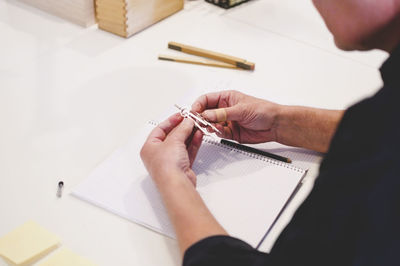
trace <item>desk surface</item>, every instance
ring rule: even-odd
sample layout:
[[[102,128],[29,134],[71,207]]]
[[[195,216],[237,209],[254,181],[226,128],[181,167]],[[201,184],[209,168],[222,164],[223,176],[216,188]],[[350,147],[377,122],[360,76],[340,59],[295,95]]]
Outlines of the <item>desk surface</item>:
[[[253,1],[227,11],[199,0],[186,2],[185,10],[126,40],[93,27],[84,29],[16,1],[0,0],[0,148],[0,236],[29,219],[33,219],[60,236],[63,245],[102,265],[180,265],[180,257],[176,241],[167,238],[68,195],[72,188],[82,180],[115,149],[126,142],[144,122],[165,110],[191,88],[205,86],[213,81],[222,82],[221,89],[228,87],[281,103],[331,108],[344,108],[358,100],[375,92],[381,85],[378,67],[386,57],[385,53],[376,51],[365,53],[356,52],[344,53],[335,48],[329,33],[309,0],[277,0]],[[256,62],[256,71],[250,72],[157,61],[158,53],[174,53],[166,48],[171,40],[224,52]],[[268,250],[276,236],[310,189],[317,172],[315,164],[314,171],[306,178],[307,182],[264,245],[262,250]],[[55,197],[58,180],[63,180],[65,184],[64,196],[60,199]]]

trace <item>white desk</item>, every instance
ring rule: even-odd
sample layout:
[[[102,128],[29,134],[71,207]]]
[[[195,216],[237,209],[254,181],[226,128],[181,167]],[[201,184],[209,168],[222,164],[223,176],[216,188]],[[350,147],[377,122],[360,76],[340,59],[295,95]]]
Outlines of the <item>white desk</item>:
[[[234,88],[281,103],[334,108],[343,108],[357,100],[376,91],[382,85],[377,68],[386,57],[382,52],[359,53],[346,53],[338,51],[331,43],[331,38],[309,0],[274,0],[254,1],[227,11],[199,0],[187,2],[185,10],[128,39],[123,39],[93,27],[84,29],[13,0],[0,0],[0,213],[0,236],[29,219],[33,219],[60,236],[63,245],[101,265],[180,265],[180,257],[176,242],[68,195],[69,191],[90,173],[93,168],[115,149],[126,142],[144,122],[164,110],[189,89],[214,80],[229,80]],[[167,53],[167,42],[172,40],[231,54],[256,62],[256,71],[250,72],[222,69],[157,61],[158,53]],[[315,165],[304,186],[262,249],[267,250],[293,211],[310,189],[318,166]],[[55,197],[58,180],[63,180],[65,184],[64,196],[60,199]]]

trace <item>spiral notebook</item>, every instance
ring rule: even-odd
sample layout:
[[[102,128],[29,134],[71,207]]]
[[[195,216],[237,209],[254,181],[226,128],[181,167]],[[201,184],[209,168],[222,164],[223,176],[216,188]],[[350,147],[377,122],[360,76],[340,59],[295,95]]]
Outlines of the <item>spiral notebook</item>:
[[[255,247],[259,245],[299,186],[307,171],[301,168],[269,158],[235,149],[220,143],[212,138],[205,137],[192,168],[197,175],[197,189],[208,208],[218,221],[230,235],[242,239]],[[96,168],[90,176],[74,189],[73,195],[132,221],[147,227],[155,231],[174,238],[175,234],[159,194],[151,178],[142,163],[139,154],[141,148],[147,136],[155,125],[148,124],[139,135],[135,137],[126,145],[118,150]]]

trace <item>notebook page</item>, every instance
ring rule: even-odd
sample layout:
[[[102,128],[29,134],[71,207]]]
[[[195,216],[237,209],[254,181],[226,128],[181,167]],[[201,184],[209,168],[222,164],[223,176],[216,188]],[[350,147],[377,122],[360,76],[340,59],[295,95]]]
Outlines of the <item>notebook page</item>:
[[[305,174],[304,170],[267,158],[232,149],[229,147],[211,142],[205,142],[199,150],[198,159],[193,167],[198,177],[198,184],[197,189],[208,207],[215,217],[228,232],[233,236],[244,240],[254,247],[258,244],[281,210]]]
[[[245,153],[210,142],[203,142],[193,167],[198,177],[197,189],[208,207],[216,218],[229,233],[246,241],[255,247],[261,239],[285,203],[304,174],[303,170],[295,170],[252,157]],[[144,141],[153,126],[149,125],[140,134],[124,147],[117,151],[107,160],[103,163],[73,191],[73,195],[156,231],[171,237],[175,237],[173,229],[160,196],[152,180],[148,175],[140,159],[139,152]]]
[[[133,138],[127,144],[110,155],[110,157],[103,162],[86,178],[72,191],[72,195],[105,209],[122,217],[142,225],[146,225],[137,214],[139,213],[140,206],[135,200],[131,200],[131,196],[135,194],[134,188],[141,179],[147,179],[148,175],[139,155],[142,146],[149,133],[153,127],[152,125],[146,125],[137,136]]]

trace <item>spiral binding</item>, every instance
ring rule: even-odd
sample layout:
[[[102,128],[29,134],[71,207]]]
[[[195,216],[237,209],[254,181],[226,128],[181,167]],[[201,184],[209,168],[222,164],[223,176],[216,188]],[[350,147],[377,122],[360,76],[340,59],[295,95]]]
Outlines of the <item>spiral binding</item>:
[[[217,146],[225,149],[228,150],[237,152],[252,158],[256,159],[276,165],[284,167],[301,173],[305,173],[307,171],[293,165],[270,158],[241,150],[237,149],[233,147],[228,144],[222,144],[218,142],[210,137],[206,136],[203,137],[203,142]],[[156,125],[160,124],[153,120],[148,121],[149,125],[158,126]]]
[[[276,165],[290,169],[301,173],[305,173],[305,170],[290,164],[283,162],[270,158],[260,155],[245,151],[237,149],[233,147],[228,144],[222,144],[216,141],[209,137],[205,137],[204,136],[203,141],[204,142],[229,150],[237,152],[252,158],[256,159]]]

